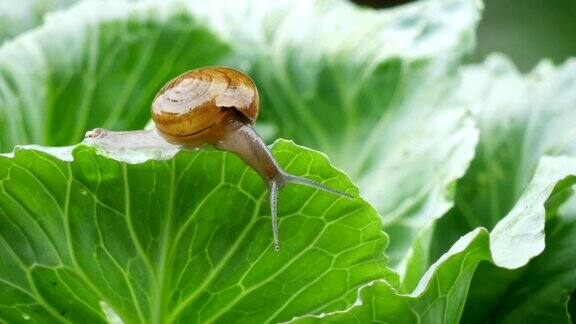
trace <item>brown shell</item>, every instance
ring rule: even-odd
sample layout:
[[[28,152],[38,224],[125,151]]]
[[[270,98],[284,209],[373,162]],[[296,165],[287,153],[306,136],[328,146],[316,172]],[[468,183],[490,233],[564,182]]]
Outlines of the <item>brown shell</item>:
[[[235,109],[246,117],[248,123],[253,125],[258,115],[259,103],[259,98],[256,86],[249,76],[235,69],[224,67],[209,67],[189,71],[173,79],[162,88],[152,103],[152,117],[159,131],[172,142],[181,142],[191,143],[191,139],[201,142],[203,134],[215,133],[212,129],[221,128],[220,124],[231,109]]]

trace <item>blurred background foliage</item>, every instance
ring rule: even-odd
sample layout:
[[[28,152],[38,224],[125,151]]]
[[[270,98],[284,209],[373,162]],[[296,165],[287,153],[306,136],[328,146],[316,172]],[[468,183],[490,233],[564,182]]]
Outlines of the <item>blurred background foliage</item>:
[[[556,64],[561,63],[571,56],[576,55],[576,0],[484,0],[485,10],[478,30],[477,47],[471,59],[474,62],[481,62],[489,54],[496,51],[504,53],[511,57],[521,71],[528,72],[543,58],[549,58]],[[405,0],[355,0],[360,4],[380,8],[391,7],[410,2]]]
[[[484,14],[478,30],[478,46],[473,57],[474,61],[482,61],[487,54],[494,51],[500,51],[510,56],[522,72],[531,70],[541,58],[550,58],[557,64],[576,54],[576,0],[486,0]]]
[[[471,57],[471,62],[481,62],[489,53],[500,52],[507,54],[513,60],[520,71],[526,72],[530,70],[543,58],[549,58],[556,64],[564,62],[568,57],[576,55],[576,0],[484,0],[484,13],[477,32],[477,46],[474,53]],[[67,7],[78,0],[49,0],[45,1],[31,0],[21,0],[17,1],[4,0],[0,2],[0,39],[13,36],[40,23],[44,13]],[[359,4],[376,8],[388,8],[397,6],[413,1],[401,0],[354,0]]]

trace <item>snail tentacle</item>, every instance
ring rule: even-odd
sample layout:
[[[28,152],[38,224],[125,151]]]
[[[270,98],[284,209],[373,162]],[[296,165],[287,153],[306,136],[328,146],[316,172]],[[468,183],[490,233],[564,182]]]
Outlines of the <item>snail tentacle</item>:
[[[269,181],[269,194],[271,214],[272,232],[273,232],[274,246],[276,251],[280,251],[280,246],[278,230],[277,202],[278,192],[281,186],[275,181]]]
[[[285,182],[299,184],[307,186],[341,196],[351,199],[353,199],[353,196],[347,193],[329,187],[325,185],[309,179],[303,177],[297,176],[290,174],[285,174]]]

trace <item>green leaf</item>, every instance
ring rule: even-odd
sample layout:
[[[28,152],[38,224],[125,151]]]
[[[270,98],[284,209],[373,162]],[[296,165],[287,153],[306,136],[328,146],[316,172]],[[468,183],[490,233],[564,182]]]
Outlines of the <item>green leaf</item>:
[[[545,206],[562,196],[576,183],[576,158],[556,157],[545,157],[541,161],[534,177],[512,210],[495,227],[489,234],[485,228],[479,228],[463,236],[443,255],[430,267],[414,291],[408,295],[400,294],[392,287],[384,281],[376,281],[371,285],[362,288],[360,301],[348,309],[319,316],[307,316],[301,321],[313,321],[321,318],[323,322],[348,322],[352,321],[360,323],[370,322],[413,323],[459,323],[473,275],[478,264],[483,261],[491,261],[495,266],[511,269],[521,268],[532,258],[539,255],[544,248],[544,225],[546,217]],[[551,284],[544,283],[545,279],[540,278],[540,283],[533,280],[540,271],[544,272],[548,269],[542,266],[535,274],[527,273],[528,278],[532,278],[532,285],[545,292],[534,296],[532,300],[527,301],[528,305],[520,305],[518,313],[524,316],[533,314],[522,313],[521,307],[532,307],[535,299],[550,298],[545,289],[556,290],[558,282]],[[515,322],[517,314],[511,311],[510,318],[500,317],[493,318],[494,321],[505,319]],[[571,270],[566,277],[561,277],[563,283],[572,283],[573,274]],[[571,248],[567,247],[559,251],[566,257],[574,254]],[[515,299],[508,299],[511,305],[517,304],[523,300],[514,294]],[[567,296],[561,298],[566,315]],[[553,269],[558,268],[559,263],[548,263]],[[466,321],[479,321],[478,318],[470,317]],[[553,304],[557,298],[541,305]],[[532,320],[536,317],[525,317]],[[545,253],[541,258],[547,258]]]
[[[543,253],[530,262],[526,268],[512,273],[506,273],[504,280],[499,280],[502,274],[487,266],[483,273],[483,277],[475,278],[471,290],[474,294],[473,305],[479,305],[485,303],[484,307],[468,311],[463,321],[476,320],[481,316],[487,316],[482,313],[486,308],[495,307],[490,313],[489,320],[507,323],[532,322],[545,323],[571,323],[568,316],[567,304],[571,293],[576,287],[576,251],[573,246],[576,239],[576,222],[574,214],[568,216],[556,217],[546,223],[546,248]],[[487,284],[489,279],[497,279],[500,286],[506,289],[495,299],[494,292],[489,291],[494,285]],[[482,285],[487,285],[484,296],[477,293],[482,290],[475,289]]]
[[[467,175],[462,179],[458,187],[459,195],[458,207],[466,217],[469,213],[473,213],[473,217],[467,217],[472,226],[482,225],[491,227],[510,210],[531,178],[540,158],[545,155],[576,155],[576,132],[572,131],[572,121],[576,119],[576,110],[572,108],[576,103],[576,61],[570,61],[557,68],[544,61],[533,73],[525,76],[516,71],[512,63],[503,56],[492,56],[483,65],[467,67],[463,72],[463,82],[461,93],[475,101],[476,117],[481,133],[477,156],[474,160]]]
[[[87,130],[97,127],[128,130],[143,128],[150,118],[149,106],[156,92],[164,83],[174,76],[193,67],[211,65],[229,53],[228,47],[200,25],[176,3],[159,2],[135,4],[117,1],[94,2],[83,2],[69,10],[51,15],[42,26],[5,44],[0,49],[0,150],[8,151],[18,144],[66,145],[79,142]]]
[[[441,220],[437,226],[433,245],[437,255],[454,239],[478,226],[493,227],[515,204],[533,175],[538,162],[543,155],[576,155],[576,134],[573,130],[573,122],[576,118],[576,61],[569,61],[558,67],[554,67],[548,62],[543,62],[531,74],[521,75],[509,60],[501,56],[492,56],[482,65],[465,67],[462,73],[462,86],[458,93],[475,103],[474,112],[481,132],[477,153],[466,176],[458,183],[455,210]],[[565,309],[568,296],[576,287],[572,281],[561,278],[549,278],[548,291],[533,297],[533,292],[519,287],[532,287],[538,283],[526,283],[526,273],[546,271],[537,260],[525,269],[511,272],[498,269],[490,265],[481,266],[473,281],[470,299],[465,312],[465,320],[489,320],[525,317],[548,314],[552,309]],[[566,192],[549,203],[549,218],[556,216],[558,207],[566,200]],[[573,256],[561,253],[562,249],[547,249],[542,258],[550,260]],[[529,307],[514,306],[510,298],[527,300],[534,304]],[[568,238],[555,236],[547,239],[548,245],[555,246]],[[515,254],[523,252],[504,246],[503,249]],[[546,303],[533,303],[534,298],[546,299]],[[565,311],[557,315],[566,318]],[[550,262],[549,267],[555,268],[554,262]],[[565,259],[566,264],[576,261]],[[558,268],[558,272],[563,273],[562,268]]]
[[[0,267],[0,319],[9,322],[19,322],[25,319],[35,322],[104,322],[106,317],[119,316],[125,323],[235,321],[287,321],[294,317],[347,307],[356,300],[358,288],[371,280],[381,279],[396,284],[395,274],[387,270],[383,251],[388,241],[376,212],[362,199],[351,200],[300,186],[288,186],[280,194],[280,237],[284,245],[279,253],[273,247],[266,189],[258,175],[232,154],[213,150],[181,153],[171,160],[131,164],[121,163],[99,155],[92,148],[80,146],[73,150],[73,162],[62,161],[49,153],[26,149],[16,150],[14,157],[0,157],[0,256],[3,261]],[[328,185],[357,195],[357,190],[345,175],[331,167],[325,156],[283,140],[274,145],[273,153],[288,171],[322,181]]]
[[[426,277],[414,293],[410,295],[399,295],[386,281],[374,281],[371,286],[366,286],[361,289],[360,302],[345,311],[331,313],[320,317],[322,322],[335,323],[369,323],[373,322],[396,323],[459,323],[460,313],[465,300],[469,281],[478,262],[488,257],[489,253],[487,249],[488,241],[488,233],[483,229],[479,229],[461,238],[446,255],[441,258],[428,272],[433,277]],[[318,317],[305,317],[300,322],[310,322],[317,321]]]
[[[386,229],[393,238],[389,253],[393,264],[402,269],[411,253],[412,243],[431,228],[435,219],[441,217],[453,204],[454,181],[463,175],[473,155],[477,132],[471,117],[462,106],[446,105],[444,98],[455,87],[454,78],[456,67],[472,46],[480,9],[476,0],[427,0],[394,10],[378,11],[358,7],[345,1],[329,0],[229,1],[155,1],[139,3],[82,3],[69,10],[53,15],[46,24],[26,35],[4,45],[0,50],[0,149],[9,150],[16,144],[64,145],[78,142],[86,130],[96,127],[125,130],[142,128],[148,118],[151,99],[166,80],[196,66],[222,64],[235,66],[250,73],[260,90],[262,122],[277,134],[325,152],[361,186],[363,196],[375,206],[384,219]],[[421,269],[411,277],[421,275]]]

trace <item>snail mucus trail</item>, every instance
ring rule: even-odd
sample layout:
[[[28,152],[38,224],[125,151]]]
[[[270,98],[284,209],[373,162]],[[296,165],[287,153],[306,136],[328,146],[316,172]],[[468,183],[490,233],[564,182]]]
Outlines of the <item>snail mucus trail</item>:
[[[275,249],[279,250],[277,210],[277,199],[279,190],[288,183],[301,184],[350,198],[350,195],[305,178],[286,173],[279,165],[264,142],[256,132],[253,127],[258,115],[259,107],[259,96],[256,86],[249,76],[235,69],[223,67],[209,67],[189,71],[173,79],[162,88],[153,101],[152,106],[152,117],[157,130],[125,132],[115,132],[99,129],[87,133],[87,138],[98,139],[102,142],[107,142],[112,146],[122,146],[121,141],[127,145],[143,147],[159,145],[158,134],[170,144],[186,149],[196,149],[205,144],[209,144],[220,150],[233,152],[256,171],[268,186],[270,203],[273,234]]]

